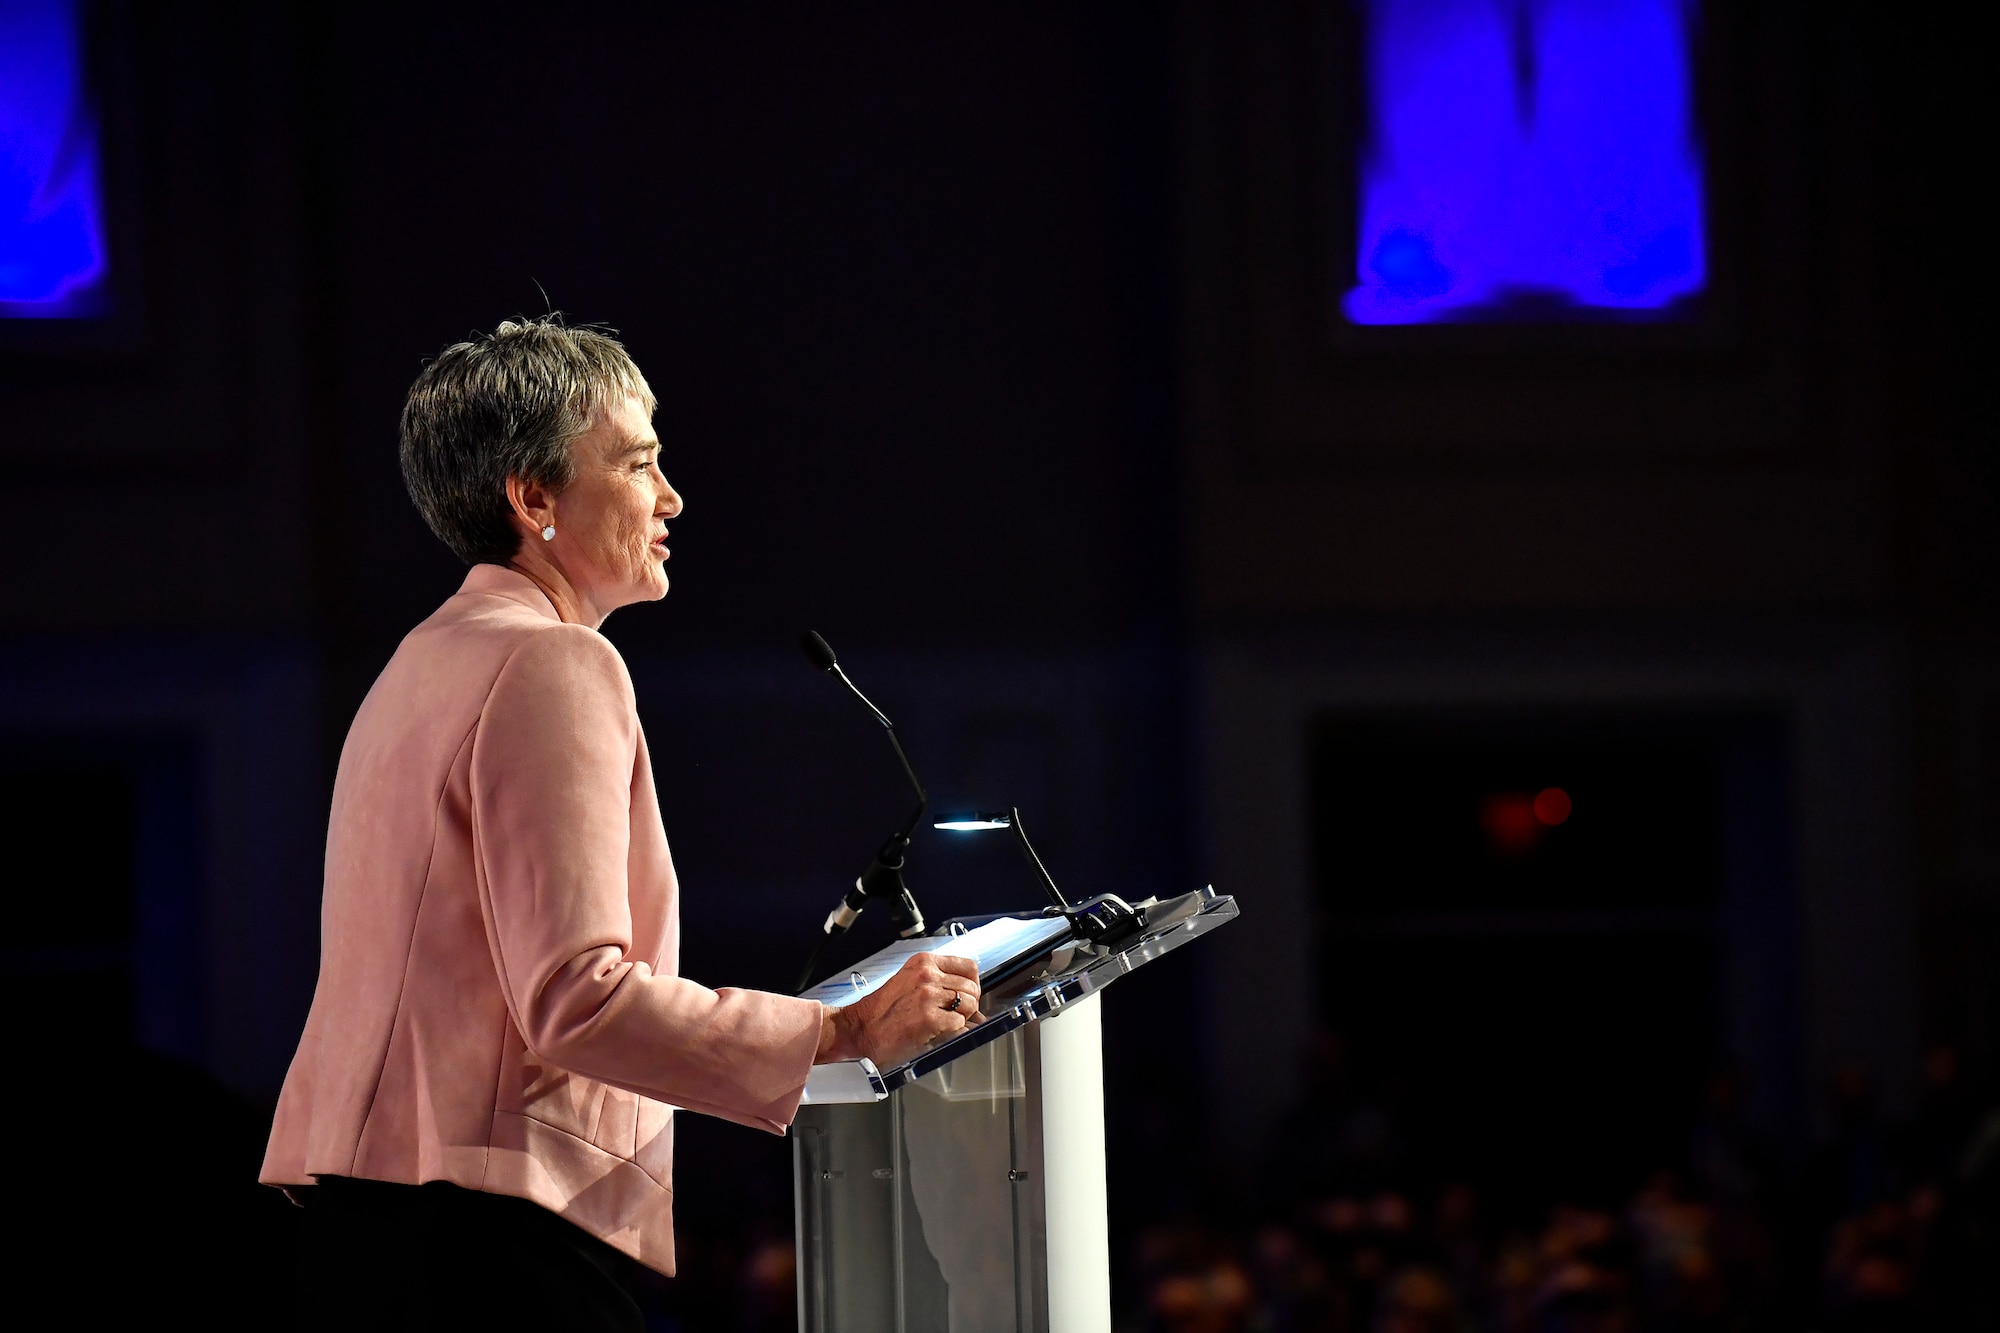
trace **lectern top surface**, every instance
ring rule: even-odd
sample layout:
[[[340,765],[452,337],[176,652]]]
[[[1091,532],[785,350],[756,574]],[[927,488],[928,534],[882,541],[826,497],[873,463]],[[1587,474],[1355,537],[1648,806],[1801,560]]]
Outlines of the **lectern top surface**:
[[[894,944],[805,994],[832,1005],[847,1003],[879,986],[913,954],[925,950],[978,958],[984,987],[980,1002],[983,1020],[940,1040],[903,1063],[883,1071],[866,1059],[815,1066],[804,1093],[807,1103],[869,1102],[879,1099],[1026,1024],[1037,1022],[1237,916],[1236,901],[1209,888],[1162,901],[1149,898],[1136,905],[1143,924],[1138,936],[1109,946],[1075,938],[1067,919],[1043,916],[1003,917],[960,935],[935,935]]]
[[[804,998],[814,999],[832,1008],[848,1004],[880,988],[912,956],[921,952],[974,959],[983,976],[1026,954],[1048,950],[1070,933],[1070,925],[1063,917],[1036,917],[995,919],[958,935],[930,936],[898,941],[803,993]]]

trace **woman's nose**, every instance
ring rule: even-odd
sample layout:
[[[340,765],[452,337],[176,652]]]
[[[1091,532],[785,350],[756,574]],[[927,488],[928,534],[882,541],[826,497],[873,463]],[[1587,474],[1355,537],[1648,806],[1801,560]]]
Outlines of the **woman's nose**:
[[[665,507],[665,518],[677,518],[684,510],[684,500],[678,491],[661,476],[661,500]]]

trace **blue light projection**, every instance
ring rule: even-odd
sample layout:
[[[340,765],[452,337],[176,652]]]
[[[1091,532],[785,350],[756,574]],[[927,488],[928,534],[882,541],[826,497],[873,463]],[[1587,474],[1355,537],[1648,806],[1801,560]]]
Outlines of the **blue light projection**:
[[[84,77],[80,6],[72,0],[0,0],[0,318],[76,318],[106,313],[109,267],[104,227],[97,128]]]
[[[1357,284],[1344,295],[1343,312],[1356,324],[1592,318],[1600,313],[1657,314],[1703,289],[1706,273],[1702,177],[1691,104],[1692,0],[1357,0],[1364,10],[1370,135],[1360,154]]]

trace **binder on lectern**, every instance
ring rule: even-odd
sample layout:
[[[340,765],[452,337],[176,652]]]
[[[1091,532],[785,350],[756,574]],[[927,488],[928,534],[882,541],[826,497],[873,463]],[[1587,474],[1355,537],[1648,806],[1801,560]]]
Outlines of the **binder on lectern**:
[[[1007,915],[948,923],[938,934],[896,943],[804,993],[829,1005],[847,1004],[879,987],[914,953],[926,951],[977,959],[981,971],[983,1021],[886,1070],[864,1059],[815,1067],[793,1129],[800,1330],[814,1333],[1110,1333],[1109,1259],[1106,1233],[1101,1031],[1096,993],[1120,977],[1236,917],[1234,898],[1204,891],[1136,904],[1137,930],[1110,947],[1080,937],[1059,914]]]

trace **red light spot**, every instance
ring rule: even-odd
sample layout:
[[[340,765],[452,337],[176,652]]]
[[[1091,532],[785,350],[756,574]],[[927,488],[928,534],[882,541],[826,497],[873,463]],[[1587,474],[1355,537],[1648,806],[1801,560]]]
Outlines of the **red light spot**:
[[[1541,824],[1552,827],[1563,824],[1570,816],[1573,808],[1571,797],[1561,788],[1551,787],[1541,791],[1533,800],[1533,814]]]
[[[1533,799],[1525,793],[1510,792],[1488,795],[1480,802],[1479,819],[1493,852],[1503,857],[1519,857],[1531,852],[1538,844],[1544,832],[1543,823],[1537,818]]]

